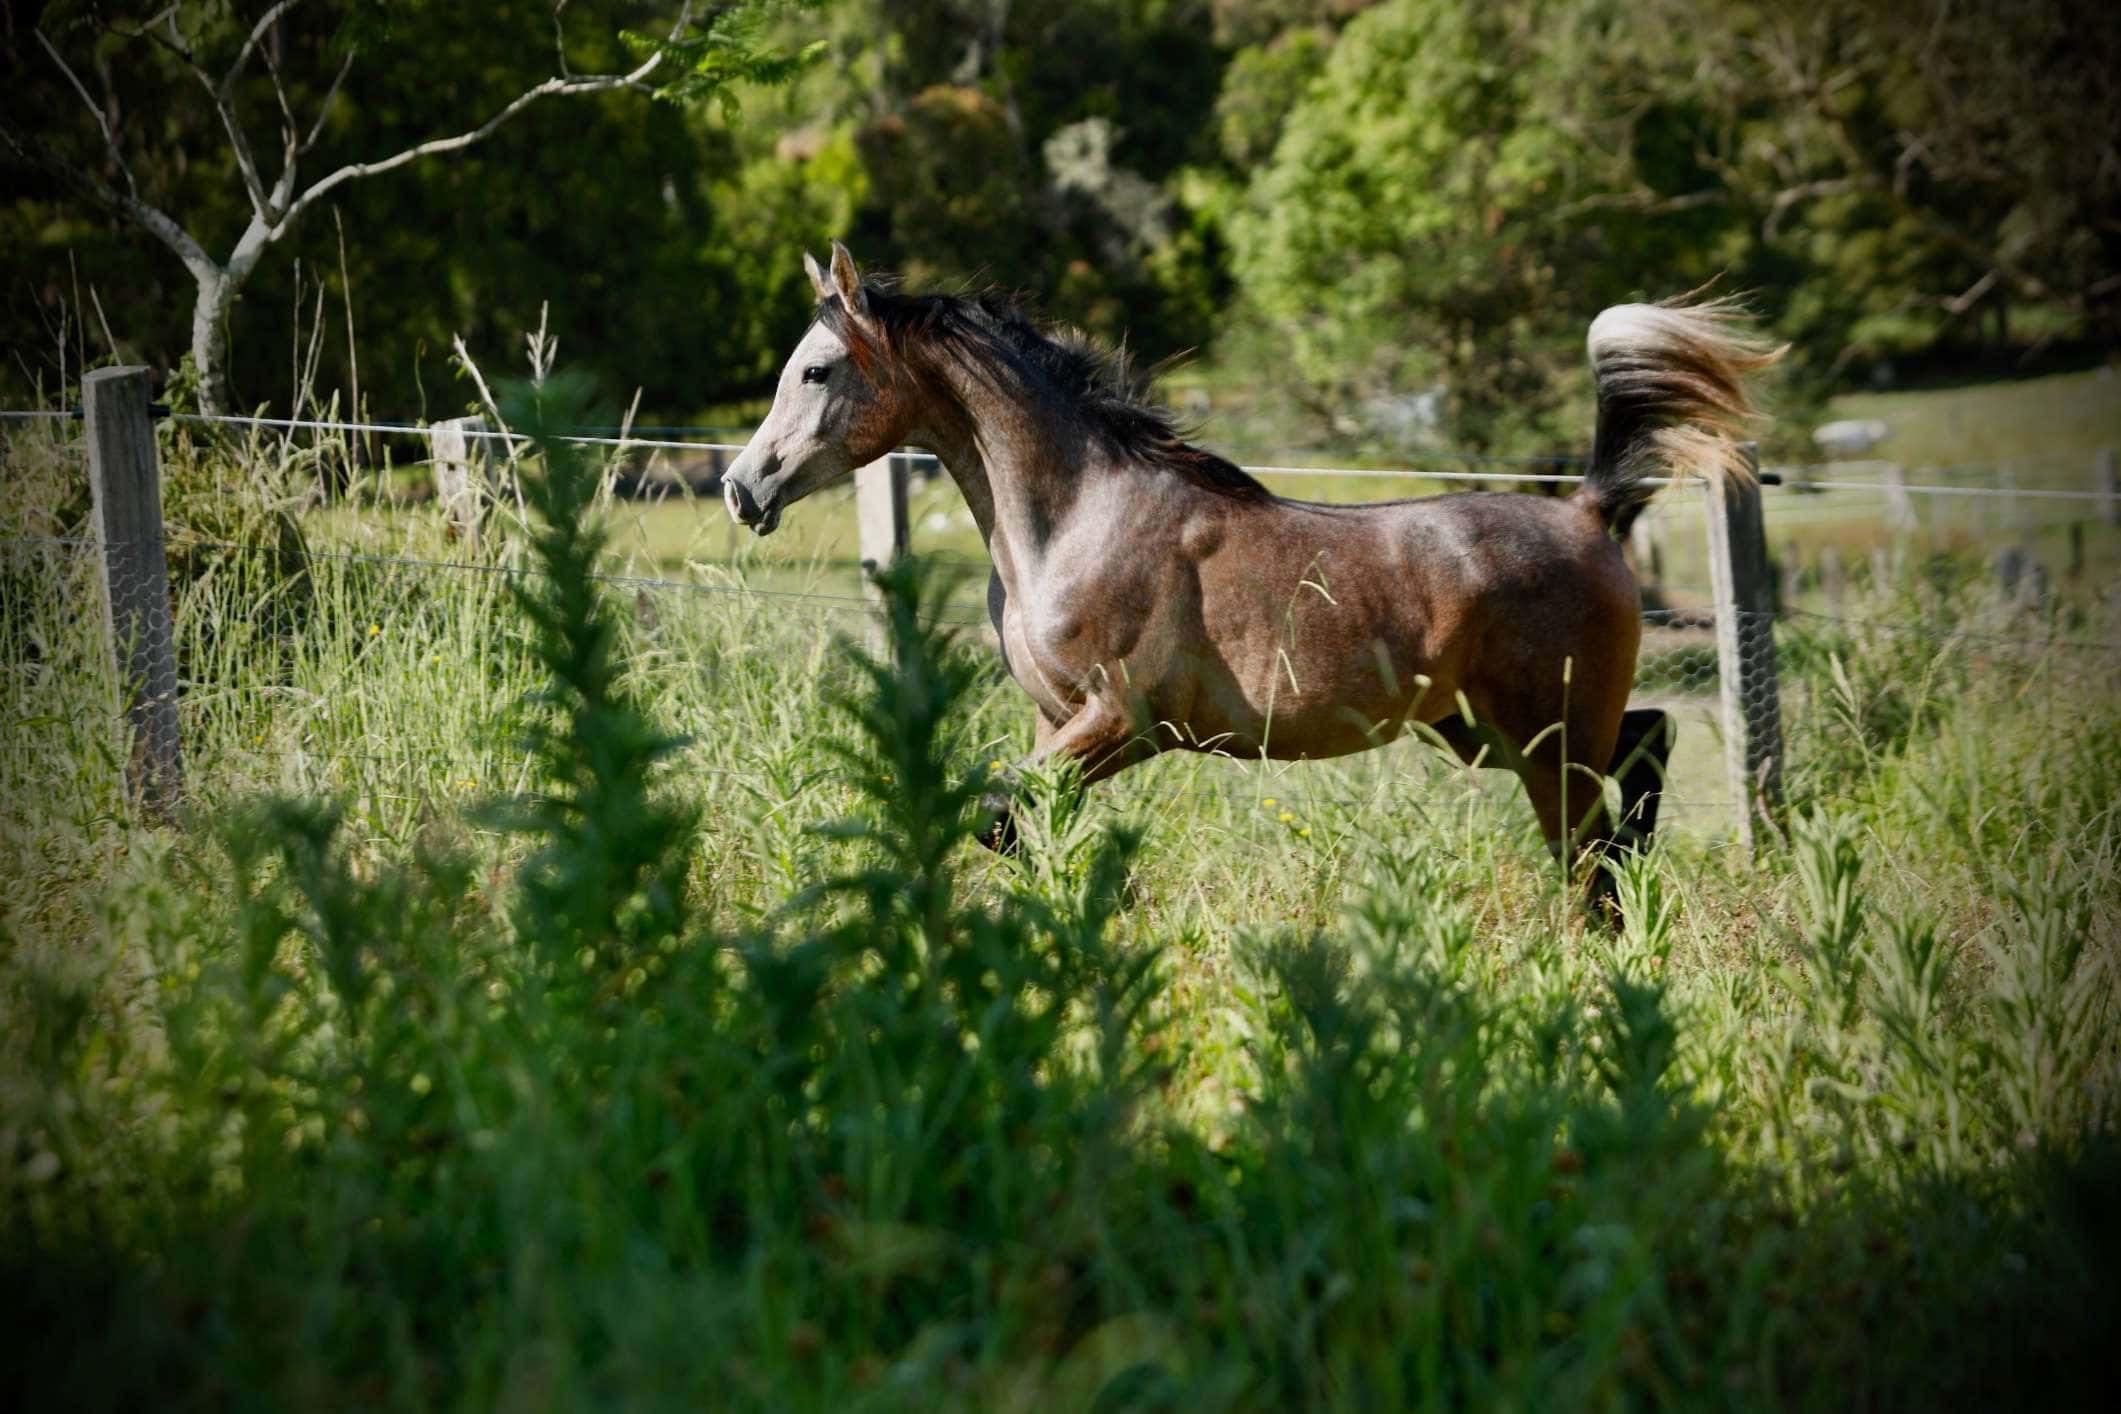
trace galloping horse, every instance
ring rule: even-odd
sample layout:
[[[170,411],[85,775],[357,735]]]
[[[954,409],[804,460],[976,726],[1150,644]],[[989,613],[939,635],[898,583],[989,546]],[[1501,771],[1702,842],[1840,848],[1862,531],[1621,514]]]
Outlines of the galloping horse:
[[[1592,462],[1581,488],[1565,499],[1481,492],[1354,506],[1280,499],[1231,462],[1184,441],[1167,414],[1143,403],[1122,359],[1044,331],[1000,298],[897,294],[865,285],[845,247],[834,242],[829,275],[804,255],[819,304],[782,374],[771,411],[724,478],[729,514],[761,535],[772,533],[788,507],[904,443],[934,451],[959,486],[993,558],[987,605],[1007,668],[1037,707],[1034,759],[1072,758],[1092,782],[1170,748],[1286,759],[1346,755],[1424,726],[1470,764],[1505,765],[1520,777],[1551,849],[1576,856],[1649,834],[1672,730],[1663,712],[1626,710],[1640,638],[1640,591],[1616,544],[1665,474],[1745,475],[1733,436],[1752,413],[1745,378],[1779,356],[1749,337],[1729,302],[1619,306],[1600,313],[1588,332],[1599,406]],[[1609,817],[1602,785],[1609,772],[1620,779],[1622,819]],[[991,840],[1011,838],[1005,801]]]

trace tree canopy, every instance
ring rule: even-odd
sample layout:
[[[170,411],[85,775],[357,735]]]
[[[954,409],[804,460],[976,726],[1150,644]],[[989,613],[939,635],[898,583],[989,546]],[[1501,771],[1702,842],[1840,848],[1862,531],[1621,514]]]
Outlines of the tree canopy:
[[[226,316],[232,401],[287,408],[304,378],[391,416],[459,410],[446,351],[457,334],[481,361],[511,362],[546,304],[565,360],[652,420],[683,421],[763,390],[809,307],[798,252],[844,237],[865,261],[925,286],[998,285],[1150,357],[1200,348],[1227,378],[1286,385],[1307,417],[1288,436],[1553,447],[1576,435],[1583,325],[1606,302],[1677,293],[1711,279],[1753,293],[1815,381],[1866,375],[1880,360],[2055,341],[2112,344],[2121,325],[2121,29],[2094,0],[1813,0],[1710,8],[1669,0],[757,0],[707,8],[659,78],[660,98],[624,86],[527,107],[472,148],[334,188],[263,258]],[[176,11],[222,64],[253,33],[256,53],[228,101],[257,133],[278,133],[281,102],[316,146],[309,174],[477,125],[541,81],[625,71],[694,7],[615,0],[267,5],[234,0]],[[256,203],[215,96],[151,30],[161,6],[55,2],[10,13],[0,127],[30,134],[108,186],[127,180],[217,251],[241,236]],[[17,144],[5,148],[7,401],[18,404],[112,353],[175,372],[188,346],[194,284],[183,262]]]

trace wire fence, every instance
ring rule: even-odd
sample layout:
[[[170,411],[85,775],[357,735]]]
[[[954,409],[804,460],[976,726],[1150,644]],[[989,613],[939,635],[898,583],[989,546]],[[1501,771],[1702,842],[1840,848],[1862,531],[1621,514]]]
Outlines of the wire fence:
[[[1984,462],[1921,468],[1928,481],[1915,483],[1892,479],[1899,466],[1883,461],[1831,461],[1763,466],[1762,477],[1771,486],[1790,492],[1844,491],[1980,499],[2110,504],[2116,493],[2108,487],[1977,486],[1942,484],[1941,477],[2010,475],[2017,462]],[[1549,470],[1561,466],[1587,466],[1588,458],[1573,454],[1513,456],[1458,449],[1404,451],[1404,458],[1429,462],[1428,466],[1325,466],[1313,464],[1245,464],[1241,468],[1252,475],[1273,477],[1560,484],[1580,482],[1585,473]],[[554,441],[620,450],[679,451],[724,455],[743,451],[746,441],[705,440],[664,434],[742,432],[731,427],[595,427],[551,428]],[[434,425],[413,420],[269,417],[264,415],[177,413],[161,408],[160,415],[184,425],[241,427],[286,432],[303,431],[428,438],[438,430]],[[529,435],[505,429],[457,429],[467,439],[524,448],[534,440]],[[60,410],[0,410],[0,420],[79,420],[80,409]],[[899,454],[925,469],[940,466],[933,454],[908,450]],[[1515,470],[1480,471],[1467,468],[1505,465]],[[1651,479],[1647,485],[1670,485],[1670,479]]]
[[[169,538],[178,699],[187,749],[205,772],[301,790],[353,795],[413,819],[453,802],[535,793],[544,786],[530,750],[508,724],[536,682],[501,601],[509,584],[541,575],[536,567],[178,536]],[[862,598],[722,586],[613,571],[596,577],[608,590],[631,595],[635,656],[644,691],[686,732],[677,770],[757,799],[791,796],[815,782],[816,771],[746,761],[739,741],[754,727],[761,694],[723,702],[712,663],[751,653],[780,660],[778,692],[797,690],[785,666],[812,625],[873,612]],[[5,754],[20,782],[58,764],[100,760],[114,771],[123,765],[124,715],[100,645],[101,547],[86,537],[0,537],[0,652],[11,710]],[[1780,653],[1792,743],[1775,745],[1802,758],[1832,658],[1878,653],[1881,639],[1914,644],[1918,656],[2024,667],[2051,654],[2078,655],[2121,668],[2121,646],[2020,617],[2016,632],[1935,618],[1907,621],[1792,610],[1756,617],[1746,651]],[[1713,610],[1655,609],[1645,612],[1635,700],[1671,711],[1682,727],[1666,809],[1714,834],[1740,809],[1722,784],[1717,700],[1723,686]],[[1416,804],[1436,769],[1390,752],[1369,767],[1337,767],[1313,781],[1254,764],[1237,776],[1161,778],[1143,793],[1253,805],[1264,795],[1300,811]],[[750,636],[746,621],[761,610],[775,613],[774,630]],[[984,622],[951,615],[953,627]]]
[[[519,663],[510,675],[488,641],[505,621],[489,603],[497,589],[541,573],[504,546],[498,554],[443,558],[307,545],[299,533],[245,541],[172,531],[166,542],[178,602],[171,632],[186,743],[228,761],[251,754],[303,789],[359,790],[424,804],[458,793],[510,793],[536,789],[534,764],[515,736],[496,729],[531,686]],[[1970,661],[2075,654],[2115,661],[2116,643],[2068,634],[2036,594],[2002,593],[1978,621],[1902,620],[1806,608],[1792,591],[1773,613],[1717,612],[1682,569],[1667,577],[1651,567],[1656,596],[1644,613],[1635,696],[1678,715],[1684,729],[1667,808],[1728,816],[1739,810],[1717,768],[1725,687],[1719,627],[1736,630],[1740,692],[1774,691],[1775,674],[1748,671],[1763,657],[1796,665],[1794,741],[1766,744],[1773,756],[1801,755],[1822,664],[1899,639]],[[685,604],[712,604],[725,632],[741,617],[816,618],[853,628],[874,612],[866,595],[641,574],[629,565],[594,577],[606,589],[631,596],[643,663],[689,731],[684,770],[748,790],[785,791],[801,772],[750,765],[725,746],[734,729],[687,674],[684,650],[790,652],[790,637],[732,632],[714,646],[662,621],[686,618]],[[17,712],[5,754],[116,752],[122,711],[108,671],[61,622],[104,599],[92,567],[98,544],[84,537],[0,537],[0,582],[9,590],[0,635],[12,703],[54,700],[48,678],[74,676],[73,704],[100,699],[110,707],[63,723]],[[1935,485],[1846,479],[1859,463],[1831,477],[1783,467],[1769,516],[1776,528],[1862,516],[1905,519],[1905,494],[1933,495],[1938,506],[2006,499],[2081,517],[2104,493],[2040,487],[1945,485],[1946,478],[1982,475],[1982,467],[1937,468]],[[1581,463],[1565,458],[1510,460],[1440,452],[1460,465],[1433,469],[1263,465],[1247,469],[1266,476],[1568,483],[1582,475],[1542,468]],[[1348,807],[1376,801],[1406,784],[1403,771],[1336,772],[1321,791],[1283,785],[1280,797]],[[428,436],[420,424],[183,415],[173,420],[296,432]],[[635,429],[570,429],[567,440],[602,448],[734,452],[741,444],[644,437]],[[380,705],[419,658],[406,644],[426,645],[431,680],[416,697],[440,717],[424,724]],[[1643,521],[1674,540],[1696,510],[1687,499],[1661,499]],[[980,605],[950,604],[939,621],[980,635],[988,630]],[[1182,794],[1238,799],[1262,794],[1261,790],[1184,786]],[[1889,610],[1883,566],[1873,571],[1869,606]],[[467,657],[483,667],[477,681],[449,670]],[[23,606],[57,595],[58,616]],[[305,725],[287,730],[285,705],[298,706]],[[1984,528],[2023,528],[2030,520],[2014,515]],[[1465,469],[1486,461],[1524,468],[1490,472]],[[1826,594],[1824,610],[1840,610],[1847,591]],[[323,626],[330,651],[304,646]],[[244,681],[265,662],[264,682]]]

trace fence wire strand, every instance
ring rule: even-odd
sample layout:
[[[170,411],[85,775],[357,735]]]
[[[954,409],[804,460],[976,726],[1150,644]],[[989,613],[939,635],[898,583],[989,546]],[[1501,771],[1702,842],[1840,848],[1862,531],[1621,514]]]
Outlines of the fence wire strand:
[[[1582,481],[1585,474],[1536,470],[1543,467],[1588,466],[1588,458],[1576,454],[1504,455],[1457,449],[1432,449],[1403,454],[1443,464],[1429,467],[1342,467],[1278,464],[1246,464],[1240,469],[1259,476],[1340,479],[1404,479],[1431,482],[1474,482],[1568,484]],[[1767,489],[1800,492],[1838,491],[1976,498],[2111,503],[2114,493],[2103,489],[2083,490],[2031,487],[1971,487],[1873,480],[1855,481],[1808,476],[1803,473],[1844,471],[1861,466],[1888,467],[1877,462],[1822,462],[1762,466]],[[323,418],[275,418],[261,415],[170,413],[169,420],[192,424],[427,437],[438,429],[415,421],[363,421]],[[725,454],[741,452],[747,443],[675,439],[642,435],[617,435],[617,429],[557,429],[554,440],[585,446]],[[465,439],[527,446],[533,439],[526,434],[505,430],[457,429]],[[2008,473],[2010,463],[1923,467],[1926,476]],[[0,410],[0,420],[77,420],[77,410]],[[895,454],[932,467],[938,463],[932,453],[903,451]],[[1525,470],[1488,472],[1464,470],[1475,465],[1517,466]],[[1665,486],[1693,478],[1653,478],[1643,484]]]

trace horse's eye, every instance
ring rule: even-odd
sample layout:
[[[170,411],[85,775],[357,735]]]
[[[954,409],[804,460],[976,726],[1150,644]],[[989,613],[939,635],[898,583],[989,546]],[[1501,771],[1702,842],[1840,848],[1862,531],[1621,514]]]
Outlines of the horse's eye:
[[[825,365],[809,365],[802,371],[802,382],[807,383],[816,383],[821,384],[826,381],[829,371]]]

